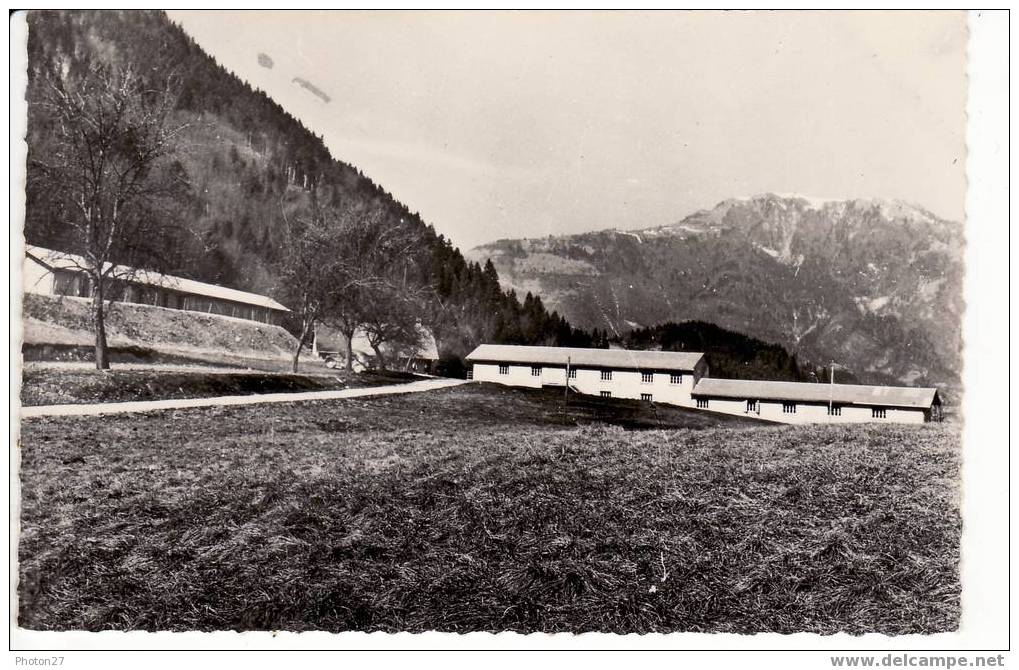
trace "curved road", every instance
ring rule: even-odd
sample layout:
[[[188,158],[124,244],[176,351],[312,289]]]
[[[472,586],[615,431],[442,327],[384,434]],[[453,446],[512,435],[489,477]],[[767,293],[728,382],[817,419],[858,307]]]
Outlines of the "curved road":
[[[403,384],[338,390],[295,393],[282,393],[202,398],[86,404],[31,406],[21,408],[21,418],[55,416],[88,416],[161,410],[272,403],[296,402],[314,400],[326,400],[422,392],[471,383],[466,380],[441,378],[432,378]]]

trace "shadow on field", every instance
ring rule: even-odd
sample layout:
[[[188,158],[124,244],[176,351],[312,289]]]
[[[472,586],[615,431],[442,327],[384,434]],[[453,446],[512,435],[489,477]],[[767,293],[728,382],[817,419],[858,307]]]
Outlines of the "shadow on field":
[[[478,419],[482,419],[489,411],[534,420],[551,425],[576,426],[603,424],[618,426],[628,430],[644,430],[678,428],[698,429],[724,425],[770,425],[761,420],[681,407],[662,403],[570,393],[567,402],[563,389],[529,389],[486,383],[473,385],[479,406],[468,406],[479,413]]]

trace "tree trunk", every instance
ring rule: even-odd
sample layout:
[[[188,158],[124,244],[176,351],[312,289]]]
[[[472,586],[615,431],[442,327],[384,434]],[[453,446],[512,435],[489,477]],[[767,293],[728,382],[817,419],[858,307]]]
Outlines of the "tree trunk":
[[[352,341],[355,331],[351,330],[350,332],[343,332],[346,343],[346,371],[351,372],[353,371],[353,354]]]
[[[312,322],[311,320],[306,320],[302,326],[301,336],[298,339],[298,344],[292,360],[292,372],[298,374],[299,358],[304,346],[304,344],[310,331]]]
[[[379,345],[372,343],[371,345],[374,352],[376,356],[377,367],[382,370],[385,370],[386,368],[385,362]]]
[[[97,279],[93,277],[94,286],[92,300],[92,323],[95,336],[95,362],[97,370],[108,370],[110,367],[105,326],[104,295],[103,294],[101,278]]]

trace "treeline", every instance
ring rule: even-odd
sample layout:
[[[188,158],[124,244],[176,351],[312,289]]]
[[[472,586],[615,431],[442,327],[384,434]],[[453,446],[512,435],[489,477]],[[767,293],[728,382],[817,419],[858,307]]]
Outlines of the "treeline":
[[[478,344],[484,342],[537,345],[589,347],[602,345],[591,333],[572,327],[566,319],[554,311],[549,313],[540,298],[528,292],[522,302],[514,291],[502,291],[497,272],[490,259],[482,266],[475,262],[467,262],[459,250],[440,237],[431,243],[430,273],[434,280],[436,298],[430,306],[432,311],[426,319],[440,352],[440,366],[443,373],[458,376],[464,372],[462,358]]]
[[[172,123],[184,127],[161,169],[185,187],[176,197],[173,216],[184,224],[174,242],[165,244],[161,270],[246,290],[270,294],[291,306],[301,300],[292,275],[288,281],[281,270],[295,261],[294,230],[310,231],[309,222],[346,221],[351,211],[370,213],[374,227],[413,242],[412,249],[401,251],[402,276],[386,276],[385,286],[402,286],[402,295],[386,288],[385,299],[399,307],[359,315],[360,326],[388,335],[395,330],[381,320],[383,312],[402,322],[395,339],[406,338],[408,317],[435,334],[444,373],[462,373],[462,357],[479,342],[581,346],[606,345],[605,338],[573,328],[561,315],[547,310],[539,298],[502,290],[494,266],[470,263],[434,228],[351,165],[333,159],[322,140],[266,95],[225,70],[161,11],[36,11],[29,13],[28,160],[26,236],[31,243],[79,252],[82,242],[68,222],[69,206],[53,196],[55,184],[47,183],[53,157],[61,152],[52,139],[61,135],[49,99],[55,86],[71,89],[75,82],[94,80],[96,67],[131,71],[143,90],[174,91]],[[297,308],[287,327],[304,342],[306,315]],[[364,297],[378,308],[379,288]],[[331,237],[318,230],[314,244]]]
[[[693,351],[705,353],[712,377],[739,379],[814,382],[828,381],[830,372],[827,367],[804,363],[780,345],[769,343],[702,321],[689,321],[680,323],[670,322],[646,328],[636,329],[612,341],[622,347],[640,349],[660,349],[666,351]],[[856,379],[848,370],[840,369],[836,371],[837,382],[854,383]]]

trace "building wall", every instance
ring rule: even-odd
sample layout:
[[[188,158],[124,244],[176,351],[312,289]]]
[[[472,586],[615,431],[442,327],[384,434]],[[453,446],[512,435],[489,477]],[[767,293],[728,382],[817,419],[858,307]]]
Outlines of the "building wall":
[[[785,413],[781,401],[758,401],[756,411],[747,412],[746,399],[708,398],[707,410],[728,414],[790,424],[835,423],[924,423],[926,413],[921,409],[886,408],[885,419],[873,418],[871,406],[843,405],[839,416],[829,416],[827,403],[795,403],[795,413]],[[570,380],[570,387],[583,394],[598,395],[606,391],[616,398],[639,399],[645,394],[651,394],[651,401],[697,408],[696,400],[691,395],[696,381],[708,373],[706,366],[699,364],[696,371],[681,373],[681,383],[672,384],[670,372],[653,372],[651,382],[644,382],[641,373],[636,371],[612,369],[611,380],[602,380],[602,369],[576,367],[575,377]],[[548,386],[563,386],[566,380],[566,367],[540,366],[540,374],[534,376],[531,365],[509,364],[507,374],[500,374],[498,363],[473,363],[472,377],[476,380],[529,388],[540,388]]]
[[[570,386],[578,392],[593,395],[609,392],[613,398],[641,399],[643,394],[650,394],[652,401],[679,405],[689,407],[693,405],[690,395],[695,382],[694,374],[687,372],[681,373],[681,383],[671,384],[671,372],[653,372],[652,382],[643,382],[641,373],[636,371],[612,369],[611,380],[602,380],[602,369],[576,367],[575,377],[570,380]],[[477,380],[530,388],[541,388],[545,386],[563,386],[567,380],[565,367],[541,366],[540,375],[532,375],[532,365],[509,364],[507,374],[500,374],[498,363],[474,363],[473,368],[473,379]]]
[[[109,295],[112,299],[128,303],[143,304],[222,315],[275,325],[282,324],[283,312],[259,306],[186,293],[168,288],[113,280],[108,285]],[[87,277],[82,272],[59,269],[54,272],[26,257],[23,267],[24,292],[83,297],[91,297],[91,291]]]
[[[202,312],[221,315],[279,325],[282,319],[282,313],[263,307],[234,302],[205,296],[200,296],[189,294],[179,293],[179,309]],[[152,305],[150,300],[144,300]],[[135,302],[144,302],[141,299]]]
[[[906,409],[886,408],[886,415],[885,419],[873,418],[871,406],[852,406],[842,405],[840,416],[828,416],[828,404],[796,403],[796,413],[783,413],[783,403],[776,401],[758,401],[756,412],[746,412],[746,400],[708,398],[707,410],[789,424],[826,423],[922,423],[926,420],[923,409]]]
[[[671,384],[671,373],[660,371],[649,372],[652,376],[652,380],[648,382],[643,381],[641,372],[630,370],[612,370],[612,380],[602,380],[600,369],[592,369],[578,368],[576,378],[571,381],[571,385],[581,393],[599,395],[604,391],[610,392],[611,397],[634,399],[641,399],[642,395],[650,394],[652,402],[666,403],[684,406],[692,406],[691,394],[694,384],[694,375],[690,372],[680,373],[681,383]]]
[[[533,388],[542,388],[542,382],[540,377],[536,378],[532,376],[530,366],[508,365],[508,374],[499,374],[499,364],[493,363],[475,363],[473,367],[473,379],[480,381],[494,382],[506,385]],[[552,375],[550,370],[550,380]]]
[[[53,294],[54,288],[54,278],[53,273],[43,266],[26,256],[23,263],[22,280],[24,293]]]

